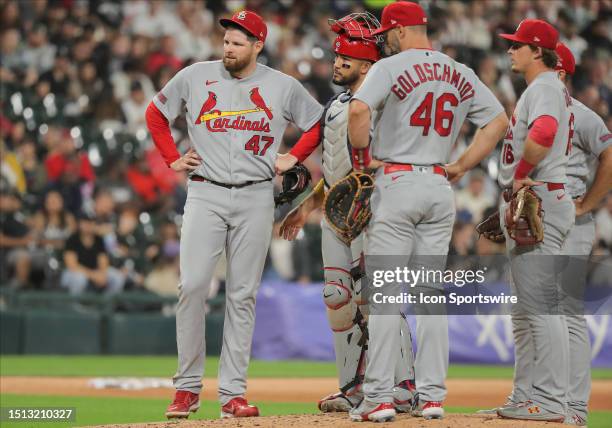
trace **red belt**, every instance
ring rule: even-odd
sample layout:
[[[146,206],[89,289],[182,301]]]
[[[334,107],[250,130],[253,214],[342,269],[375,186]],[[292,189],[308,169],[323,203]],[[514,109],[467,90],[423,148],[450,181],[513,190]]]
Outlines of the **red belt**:
[[[547,190],[549,191],[564,190],[565,188],[563,183],[553,183],[547,182],[546,185]],[[508,188],[504,190],[502,194],[505,201],[508,202],[510,201],[512,194],[512,189]]]
[[[415,167],[411,164],[403,164],[389,163],[385,163],[384,170],[384,174],[389,174],[401,171],[414,171]],[[437,165],[433,165],[432,168],[434,174],[443,175],[441,176],[447,177],[446,170],[441,166]]]

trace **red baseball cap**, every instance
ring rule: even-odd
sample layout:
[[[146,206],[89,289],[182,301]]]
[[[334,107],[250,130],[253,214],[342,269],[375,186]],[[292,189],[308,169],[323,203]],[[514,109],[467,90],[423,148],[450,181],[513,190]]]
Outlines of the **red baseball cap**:
[[[423,9],[419,4],[406,1],[399,1],[386,5],[382,12],[381,27],[372,33],[375,35],[383,33],[393,28],[400,26],[408,26],[427,25],[427,17]]]
[[[235,24],[242,28],[262,42],[265,42],[267,34],[267,27],[263,19],[257,14],[251,11],[244,10],[234,14],[231,19],[220,19],[219,22],[224,28],[231,24]]]
[[[567,46],[560,42],[559,42],[556,47],[555,51],[558,57],[558,61],[557,63],[556,70],[561,70],[565,71],[568,75],[573,75],[575,71],[575,60],[574,56]]]
[[[550,24],[545,21],[536,19],[524,19],[518,26],[514,34],[500,34],[499,36],[505,39],[517,42],[554,50],[558,41],[558,31]]]
[[[333,45],[335,54],[343,55],[354,58],[367,60],[375,62],[380,59],[380,55],[378,47],[374,42],[366,40],[350,38],[346,33],[341,33],[335,40]]]

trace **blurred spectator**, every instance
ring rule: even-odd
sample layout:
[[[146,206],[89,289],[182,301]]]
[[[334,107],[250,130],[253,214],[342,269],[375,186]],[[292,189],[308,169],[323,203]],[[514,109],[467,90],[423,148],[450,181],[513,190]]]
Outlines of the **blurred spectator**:
[[[12,74],[16,70],[24,67],[24,61],[22,53],[20,50],[20,36],[19,31],[15,28],[7,28],[2,34],[0,45],[0,52],[2,56],[2,64],[3,72]]]
[[[470,173],[468,185],[463,189],[456,192],[456,202],[457,210],[466,210],[472,215],[473,223],[479,223],[482,219],[484,210],[490,206],[494,205],[495,201],[493,197],[485,192],[485,183],[486,175],[481,169],[476,169],[471,172]]]
[[[135,158],[128,168],[126,175],[128,181],[133,191],[142,199],[146,206],[151,206],[156,204],[159,200],[160,189],[157,182],[152,174],[145,158]]]
[[[57,48],[56,46],[49,43],[47,35],[47,28],[41,24],[37,24],[27,33],[27,45],[23,51],[23,61],[25,66],[33,69],[39,74],[47,71],[52,68]]]
[[[115,254],[117,250],[117,239],[116,235],[117,221],[117,217],[115,211],[115,203],[109,190],[103,188],[99,188],[94,192],[93,211],[96,222],[96,234],[103,239],[106,251],[111,255]]]
[[[144,283],[144,273],[147,269],[152,257],[151,251],[152,247],[148,245],[148,240],[139,221],[139,210],[136,204],[131,204],[127,205],[122,209],[117,223],[116,232],[116,249],[113,255],[113,264],[125,274],[128,280],[129,287],[141,287]]]
[[[95,173],[87,156],[85,153],[79,153],[76,148],[74,141],[68,133],[65,133],[58,147],[52,152],[49,155],[45,161],[45,166],[47,171],[47,175],[50,181],[59,181],[78,182],[80,179],[92,183],[95,179]]]
[[[182,68],[182,61],[176,54],[176,42],[174,36],[168,34],[162,36],[160,40],[159,49],[151,54],[148,59],[146,70],[151,75],[157,73],[160,68],[166,66],[170,68],[175,72]]]
[[[34,142],[30,141],[25,141],[17,150],[17,158],[23,170],[26,185],[25,186],[26,190],[31,194],[37,195],[40,194],[46,185],[47,177],[45,169],[38,158],[37,149]]]
[[[72,294],[78,295],[86,291],[102,292],[106,294],[114,294],[122,291],[125,281],[125,276],[118,270],[110,266],[109,256],[105,249],[103,241],[96,233],[97,226],[94,217],[87,214],[81,214],[78,223],[78,231],[69,238],[65,245],[64,262],[66,268],[62,274],[60,282],[61,287],[66,288]]]
[[[21,288],[27,286],[30,278],[31,256],[29,251],[29,246],[33,244],[33,237],[27,224],[25,215],[21,210],[21,201],[18,193],[14,190],[2,189],[0,192],[0,235],[1,267],[2,275],[4,280],[9,279],[9,286],[16,288]],[[3,277],[7,275],[8,278]]]
[[[42,209],[35,213],[33,217],[33,229],[36,235],[36,239],[40,247],[60,254],[64,248],[66,240],[76,232],[76,221],[73,215],[64,209],[64,202],[60,193],[54,190],[50,190],[45,196],[44,203]]]
[[[177,227],[172,223],[164,223],[161,228],[161,240],[158,247],[155,250],[156,254],[154,258],[155,262],[154,268],[145,280],[145,287],[149,290],[163,296],[178,296],[179,272],[179,250],[180,246]]]
[[[22,195],[26,190],[26,180],[22,165],[20,163],[18,158],[14,153],[7,151],[3,140],[0,140],[0,173],[1,179],[7,183],[9,187],[17,189]]]
[[[150,101],[146,98],[143,90],[142,85],[139,81],[133,81],[130,87],[130,93],[128,98],[122,102],[121,107],[127,123],[127,131],[135,135],[139,130],[146,131],[145,114],[148,105]]]

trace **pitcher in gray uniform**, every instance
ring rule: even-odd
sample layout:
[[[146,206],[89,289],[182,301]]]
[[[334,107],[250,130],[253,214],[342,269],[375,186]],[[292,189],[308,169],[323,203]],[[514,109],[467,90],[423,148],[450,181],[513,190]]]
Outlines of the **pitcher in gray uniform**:
[[[557,57],[554,51],[558,40],[558,32],[546,21],[526,19],[520,23],[515,33],[500,36],[513,42],[508,51],[511,58],[512,70],[523,75],[529,85],[518,101],[512,116],[501,153],[499,182],[504,189],[505,202],[500,205],[501,224],[506,236],[507,251],[510,259],[512,293],[518,297],[518,303],[512,306],[512,320],[515,345],[515,366],[513,390],[508,404],[497,409],[497,414],[505,418],[562,422],[565,418],[565,407],[568,382],[569,341],[565,317],[558,312],[558,263],[565,240],[574,222],[575,208],[566,188],[566,169],[574,123],[570,112],[571,98],[555,72]],[[511,194],[524,186],[530,186],[541,199],[544,212],[544,240],[538,244],[530,246],[519,246],[508,235],[504,225],[505,212]]]
[[[367,357],[367,306],[361,291],[361,278],[363,274],[363,237],[358,237],[349,247],[340,240],[324,218],[321,223],[325,283],[323,294],[330,326],[333,330],[334,344],[340,391],[330,394],[319,401],[318,406],[322,412],[341,411],[347,412],[363,399],[362,385]],[[281,225],[281,235],[290,240],[295,238],[311,211],[321,206],[325,195],[329,188],[352,171],[351,155],[347,135],[348,106],[353,93],[359,88],[372,64],[379,59],[379,51],[371,32],[379,27],[378,20],[368,13],[355,13],[336,20],[329,20],[333,30],[339,34],[332,45],[335,54],[333,83],[344,86],[347,90],[335,96],[328,102],[321,119],[322,131],[320,142],[323,150],[322,167],[324,177],[307,198],[287,216]],[[406,412],[411,410],[414,388],[414,375],[411,337],[408,324],[404,321],[397,332],[400,349],[394,374],[395,384],[393,399],[396,410]],[[276,165],[280,173],[306,158],[317,146],[301,138],[288,154],[280,155]]]
[[[219,397],[222,417],[258,416],[258,408],[249,405],[244,397],[254,324],[255,299],[272,233],[274,203],[273,194],[274,160],[284,132],[290,121],[303,130],[310,130],[321,116],[322,108],[297,80],[256,62],[257,56],[263,48],[267,30],[263,19],[251,11],[242,11],[219,22],[226,28],[223,60],[196,63],[178,72],[154,98],[152,108],[159,110],[167,121],[171,121],[181,113],[185,104],[189,135],[193,150],[183,157],[172,162],[171,148],[158,136],[156,143],[169,164],[191,171],[181,233],[179,302],[177,312],[178,369],[174,377],[175,399],[166,412],[167,417],[186,417],[198,408],[204,370],[205,346],[204,330],[205,318],[205,302],[214,267],[224,249],[227,257],[226,308],[222,349],[219,366]],[[152,134],[156,134],[155,125],[148,121]]]
[[[385,36],[385,52],[391,56],[376,63],[351,101],[349,108],[349,140],[353,148],[353,164],[358,170],[367,167],[371,157],[385,162],[376,172],[375,189],[371,199],[372,217],[365,237],[366,272],[369,277],[378,266],[370,262],[394,256],[402,259],[400,268],[425,257],[434,263],[427,268],[444,270],[455,216],[454,197],[443,165],[447,163],[451,148],[466,117],[479,128],[469,148],[456,163],[449,165],[449,179],[456,179],[472,168],[491,152],[503,135],[507,122],[502,106],[471,69],[447,56],[431,49],[426,30],[427,18],[420,5],[408,2],[396,2],[385,6],[382,15],[382,26],[377,32]],[[419,403],[411,414],[428,418],[442,418],[444,413],[442,403],[446,395],[445,380],[448,367],[448,327],[446,314],[428,315],[428,308],[417,304],[415,310],[417,317],[415,375]],[[364,401],[350,413],[351,420],[390,420],[396,415],[393,406],[393,375],[386,368],[394,366],[399,345],[395,337],[401,318],[395,314],[371,314],[369,320],[369,352],[364,383]],[[417,289],[429,294],[441,295],[442,284],[419,283]],[[374,124],[371,155],[368,148],[371,116]],[[393,284],[385,284],[385,290],[393,290]]]

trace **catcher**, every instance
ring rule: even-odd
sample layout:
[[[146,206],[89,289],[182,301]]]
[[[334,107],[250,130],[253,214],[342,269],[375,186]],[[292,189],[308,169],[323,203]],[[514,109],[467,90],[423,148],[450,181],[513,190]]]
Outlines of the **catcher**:
[[[364,273],[361,261],[363,244],[361,233],[370,218],[369,197],[374,186],[371,175],[352,172],[351,156],[347,138],[347,116],[349,102],[353,94],[361,84],[372,64],[380,57],[374,38],[369,33],[380,24],[372,15],[365,13],[347,15],[339,20],[330,20],[332,30],[338,34],[333,45],[335,56],[333,82],[347,89],[328,102],[320,122],[320,132],[318,138],[305,135],[289,153],[278,157],[276,165],[277,172],[281,173],[309,156],[320,143],[323,147],[322,167],[324,176],[301,204],[288,214],[281,226],[280,235],[287,240],[295,239],[311,211],[325,205],[325,218],[322,222],[322,247],[325,283],[323,294],[329,322],[333,332],[340,391],[329,395],[319,401],[318,406],[322,412],[347,411],[358,404],[363,396],[361,389],[366,360],[367,340],[367,314],[363,311],[367,307],[361,296],[360,279]],[[408,324],[403,322],[397,338],[401,343],[401,350],[395,370],[396,387],[394,393],[395,405],[398,411],[406,412],[411,410],[414,387],[414,376],[411,339]],[[376,166],[376,160],[370,166]]]

